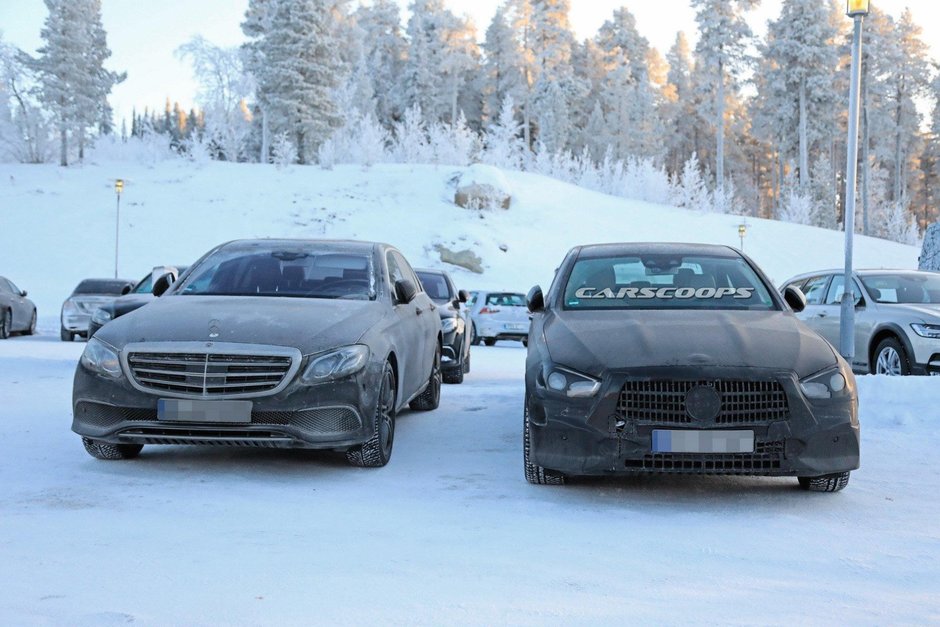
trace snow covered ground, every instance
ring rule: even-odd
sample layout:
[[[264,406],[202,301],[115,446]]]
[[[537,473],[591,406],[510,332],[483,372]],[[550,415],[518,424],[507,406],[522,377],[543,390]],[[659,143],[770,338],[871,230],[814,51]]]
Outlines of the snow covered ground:
[[[860,378],[863,464],[844,492],[832,495],[802,493],[794,479],[660,476],[583,480],[562,488],[527,485],[521,467],[522,348],[516,342],[473,348],[473,371],[462,386],[445,386],[439,411],[400,414],[392,463],[382,470],[353,469],[336,454],[217,448],[146,447],[139,460],[106,463],[89,458],[69,429],[71,375],[84,344],[59,343],[54,324],[43,327],[41,336],[0,341],[0,625],[18,625],[415,624],[922,624],[940,621],[940,473],[938,469],[940,380]]]
[[[242,237],[314,237],[373,239],[397,245],[415,266],[448,267],[461,288],[528,290],[535,282],[547,286],[567,250],[578,244],[618,241],[680,241],[738,245],[738,216],[701,213],[608,196],[534,174],[504,172],[515,198],[511,209],[477,212],[454,206],[454,188],[448,183],[467,168],[405,165],[339,166],[332,170],[211,162],[200,167],[178,159],[149,165],[106,164],[69,167],[0,164],[0,272],[31,293],[43,318],[58,317],[60,305],[81,278],[114,275],[114,178],[127,180],[122,201],[120,271],[121,277],[136,280],[156,265],[190,263],[219,243]],[[749,217],[745,248],[778,284],[798,273],[838,266],[843,262],[843,236],[839,232]],[[917,248],[860,236],[856,241],[857,267],[917,268]],[[442,265],[435,243],[457,250],[469,249],[481,257],[485,273],[480,275]]]

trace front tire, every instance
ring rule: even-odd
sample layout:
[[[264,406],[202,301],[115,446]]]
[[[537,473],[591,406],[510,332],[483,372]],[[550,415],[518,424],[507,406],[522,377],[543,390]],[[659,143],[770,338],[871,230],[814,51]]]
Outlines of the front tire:
[[[411,409],[416,410],[425,411],[436,410],[439,406],[442,381],[441,362],[441,350],[439,344],[436,348],[432,369],[427,387],[421,394],[411,401],[409,405]]]
[[[476,330],[475,323],[471,323],[471,346],[476,346],[480,345],[482,339],[479,335]]]
[[[60,337],[61,341],[66,342],[73,342],[75,334],[67,330],[64,327],[60,329]]]
[[[483,341],[486,346],[491,347],[495,345],[498,339],[494,338],[483,338]]]
[[[911,364],[905,350],[899,341],[893,337],[888,337],[880,342],[876,349],[873,369],[871,374],[890,376],[906,376],[911,374]]]
[[[817,492],[838,492],[845,488],[849,483],[850,472],[843,472],[815,477],[798,477],[799,485],[803,490]]]
[[[464,380],[464,366],[462,364],[456,368],[447,370],[442,373],[443,381],[446,384],[461,384]]]
[[[0,339],[5,339],[9,338],[12,332],[12,314],[10,310],[6,310],[0,313]]]
[[[393,371],[390,364],[386,362],[375,411],[375,428],[372,436],[363,444],[350,449],[346,453],[347,462],[358,467],[381,467],[386,465],[390,459],[394,440],[396,385]]]
[[[37,323],[37,311],[34,309],[29,327],[23,334],[31,336],[35,335],[36,331]]]
[[[132,459],[138,456],[143,448],[143,444],[113,444],[89,438],[82,437],[82,443],[87,453],[93,457],[100,460],[123,460]]]
[[[524,448],[524,472],[526,480],[531,484],[544,485],[564,485],[566,481],[565,475],[556,471],[549,470],[535,464],[530,461],[530,423],[527,401],[524,413],[524,435],[523,440]]]

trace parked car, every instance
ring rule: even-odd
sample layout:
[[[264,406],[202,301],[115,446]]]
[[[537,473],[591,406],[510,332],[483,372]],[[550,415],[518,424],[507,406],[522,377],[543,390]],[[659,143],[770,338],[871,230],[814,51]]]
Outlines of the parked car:
[[[460,305],[469,301],[469,293],[464,290],[457,290],[449,274],[442,270],[417,269],[416,273],[426,292],[437,306],[437,310],[441,318],[443,336],[442,373],[444,383],[458,384],[463,382],[464,375],[470,371],[470,326],[468,322],[469,316],[467,308]]]
[[[851,471],[859,467],[859,432],[856,385],[851,369],[829,344],[794,316],[806,303],[798,289],[787,289],[783,298],[749,258],[729,247],[683,244],[612,244],[577,247],[568,253],[547,296],[535,286],[526,298],[534,319],[526,364],[526,392],[523,431],[525,477],[532,483],[561,484],[567,476],[631,473],[694,473],[796,476],[804,490],[838,491],[847,485]]]
[[[855,372],[889,375],[940,375],[940,273],[902,270],[861,270],[854,273],[856,305],[855,336],[855,357],[852,365]],[[835,347],[840,347],[841,302],[844,291],[844,270],[826,270],[799,275],[786,282],[783,286],[799,288],[806,296],[807,308],[797,316],[808,326],[824,337]]]
[[[488,291],[471,292],[470,308],[472,344],[477,345],[481,342],[488,346],[493,346],[499,340],[518,340],[527,346],[530,322],[524,294],[505,291],[494,292]]]
[[[89,337],[89,327],[93,313],[98,309],[109,304],[134,286],[134,282],[123,279],[87,279],[80,282],[63,304],[60,317],[61,325],[60,336],[62,341],[73,341],[76,336]]]
[[[93,313],[89,325],[88,333],[91,338],[103,326],[110,321],[146,305],[154,299],[152,292],[153,280],[165,274],[172,274],[174,281],[186,270],[187,266],[158,266],[145,276],[135,285],[131,288],[126,288],[127,292],[113,301],[99,308]]]
[[[5,339],[14,333],[20,333],[31,336],[35,331],[37,319],[37,309],[35,304],[27,298],[28,292],[20,289],[11,281],[4,277],[0,277],[0,339]]]
[[[72,429],[81,436],[86,452],[99,459],[135,458],[145,444],[200,444],[344,450],[348,461],[357,466],[384,466],[392,454],[396,413],[405,406],[427,411],[438,407],[441,387],[441,321],[408,262],[394,247],[378,243],[300,240],[249,240],[226,243],[212,250],[175,283],[170,273],[154,281],[155,302],[106,324],[88,343],[74,376]]]

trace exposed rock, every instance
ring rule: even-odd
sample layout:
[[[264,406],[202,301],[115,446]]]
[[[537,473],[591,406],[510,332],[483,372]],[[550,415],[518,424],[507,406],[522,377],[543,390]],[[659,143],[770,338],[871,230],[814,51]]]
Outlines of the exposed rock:
[[[509,209],[511,202],[511,197],[495,187],[487,184],[472,183],[458,188],[455,194],[454,203],[461,207],[471,209],[491,209],[499,207],[505,209]]]
[[[483,274],[482,259],[472,251],[467,249],[458,251],[454,251],[441,244],[436,244],[434,248],[439,253],[442,262],[464,268],[476,274]]]

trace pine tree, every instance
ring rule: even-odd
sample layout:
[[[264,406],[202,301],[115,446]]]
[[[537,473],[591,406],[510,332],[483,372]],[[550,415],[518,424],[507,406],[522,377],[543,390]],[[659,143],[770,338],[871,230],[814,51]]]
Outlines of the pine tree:
[[[483,68],[484,80],[483,85],[484,119],[492,119],[502,115],[502,108],[508,98],[515,102],[519,102],[525,90],[523,83],[523,54],[515,32],[510,21],[509,8],[507,4],[502,4],[497,10],[486,32],[483,47],[484,59]]]
[[[674,44],[667,54],[667,60],[669,68],[663,102],[661,107],[664,124],[665,162],[669,171],[674,174],[679,172],[688,156],[698,152],[697,140],[698,130],[695,94],[692,82],[693,69],[689,45],[684,33],[678,32]]]
[[[725,166],[726,98],[738,90],[739,78],[750,63],[747,48],[752,38],[751,30],[744,18],[744,13],[758,4],[760,0],[690,0],[696,11],[696,21],[699,27],[699,39],[696,49],[696,70],[700,76],[699,87],[706,96],[711,96],[711,117],[714,125],[716,142],[715,163],[716,186],[719,190],[724,186]]]
[[[354,15],[356,22],[362,33],[362,47],[363,63],[368,75],[373,98],[375,102],[375,112],[379,122],[388,127],[400,118],[404,111],[405,97],[402,86],[407,44],[401,30],[399,5],[391,0],[375,0],[371,5],[358,7]]]
[[[306,164],[308,155],[315,154],[316,149],[342,122],[332,95],[339,83],[342,61],[339,55],[340,42],[336,41],[333,4],[327,0],[283,0],[260,2],[252,0],[242,27],[245,34],[252,38],[248,45],[250,65],[257,82],[259,98],[266,116],[273,118],[270,123],[275,132],[289,132],[296,148],[298,161]]]

